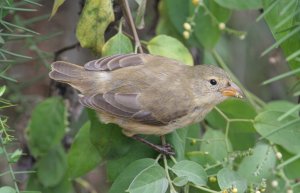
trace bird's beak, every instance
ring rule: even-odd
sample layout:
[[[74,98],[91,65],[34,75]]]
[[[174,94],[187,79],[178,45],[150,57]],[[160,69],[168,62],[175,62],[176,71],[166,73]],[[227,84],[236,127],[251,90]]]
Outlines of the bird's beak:
[[[230,81],[230,85],[227,87],[221,90],[222,95],[225,96],[231,96],[239,98],[243,98],[244,96],[243,92],[242,91],[235,83],[231,82]]]

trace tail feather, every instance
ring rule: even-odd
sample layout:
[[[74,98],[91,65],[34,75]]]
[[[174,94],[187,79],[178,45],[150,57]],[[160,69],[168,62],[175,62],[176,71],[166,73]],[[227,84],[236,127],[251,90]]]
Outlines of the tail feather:
[[[65,82],[71,82],[79,80],[82,78],[82,73],[84,72],[84,68],[80,66],[70,63],[62,61],[58,61],[53,63],[52,62],[51,68],[52,66],[52,70],[49,74],[50,78],[51,78],[58,81]]]
[[[90,73],[89,71],[85,71],[83,67],[70,63],[62,61],[59,61],[52,63],[51,68],[52,66],[52,70],[49,74],[50,78],[60,82],[66,83],[70,85],[81,92],[81,93],[85,93],[89,92],[89,88],[88,85],[90,85],[93,80],[91,75],[86,73]]]

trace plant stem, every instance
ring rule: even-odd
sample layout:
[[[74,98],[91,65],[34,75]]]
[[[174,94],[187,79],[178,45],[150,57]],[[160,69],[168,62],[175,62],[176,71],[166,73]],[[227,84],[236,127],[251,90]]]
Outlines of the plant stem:
[[[9,160],[10,160],[9,156],[7,152],[4,144],[3,141],[2,137],[0,135],[0,140],[1,146],[7,162],[8,164],[9,172],[12,178],[16,192],[19,193],[20,193],[17,182],[12,166]]]
[[[170,192],[174,193],[177,192],[173,185],[172,181],[170,177],[169,171],[169,167],[167,161],[166,155],[163,155],[163,159],[165,172],[170,186]],[[165,136],[161,136],[162,144],[163,145],[167,144],[166,143],[166,141]]]
[[[277,166],[277,169],[280,169],[293,162],[299,159],[300,157],[300,153],[283,162]]]
[[[266,104],[259,98],[252,93],[245,89],[238,79],[231,71],[225,63],[221,56],[219,54],[215,49],[214,51],[213,49],[212,54],[214,58],[220,66],[224,69],[237,84],[241,87],[244,92],[245,95],[249,101],[252,105],[254,107],[257,109],[259,109]]]
[[[125,11],[125,15],[127,16],[128,22],[130,26],[131,30],[132,31],[135,43],[135,47],[138,48],[139,52],[142,53],[143,53],[143,51],[138,35],[133,19],[130,9],[129,5],[127,0],[123,0],[123,3]]]
[[[212,193],[220,193],[220,192],[209,189],[201,186],[193,185],[194,184],[190,185],[201,190]]]
[[[93,188],[95,187],[92,187],[90,183],[85,180],[81,178],[77,178],[75,181],[88,191],[88,192],[93,193],[97,193],[97,191]]]

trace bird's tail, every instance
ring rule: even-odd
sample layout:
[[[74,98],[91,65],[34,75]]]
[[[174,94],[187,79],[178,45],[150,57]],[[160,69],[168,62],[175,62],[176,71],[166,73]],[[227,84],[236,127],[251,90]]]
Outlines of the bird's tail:
[[[92,84],[93,78],[93,73],[89,71],[85,71],[83,67],[70,63],[62,61],[57,61],[53,63],[52,62],[51,68],[52,66],[52,71],[48,74],[51,79],[57,80],[55,81],[66,83],[70,85],[81,92],[82,93],[88,93],[89,91],[90,85]]]

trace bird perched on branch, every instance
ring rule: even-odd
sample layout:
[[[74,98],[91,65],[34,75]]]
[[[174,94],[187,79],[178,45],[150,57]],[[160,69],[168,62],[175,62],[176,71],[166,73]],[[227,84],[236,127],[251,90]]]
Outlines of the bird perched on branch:
[[[172,154],[170,147],[165,147],[152,144],[144,139],[139,137],[138,134],[163,135],[193,123],[201,121],[212,108],[219,103],[232,96],[242,98],[243,94],[239,87],[231,81],[227,74],[219,67],[206,65],[188,66],[176,60],[164,57],[147,54],[120,54],[106,57],[86,63],[83,67],[63,61],[57,61],[52,64],[52,70],[49,75],[54,80],[68,84],[80,91],[80,102],[85,106],[97,111],[102,122],[107,123],[113,123],[117,124],[123,128],[123,133],[128,136],[139,140],[153,147],[161,153]]]

